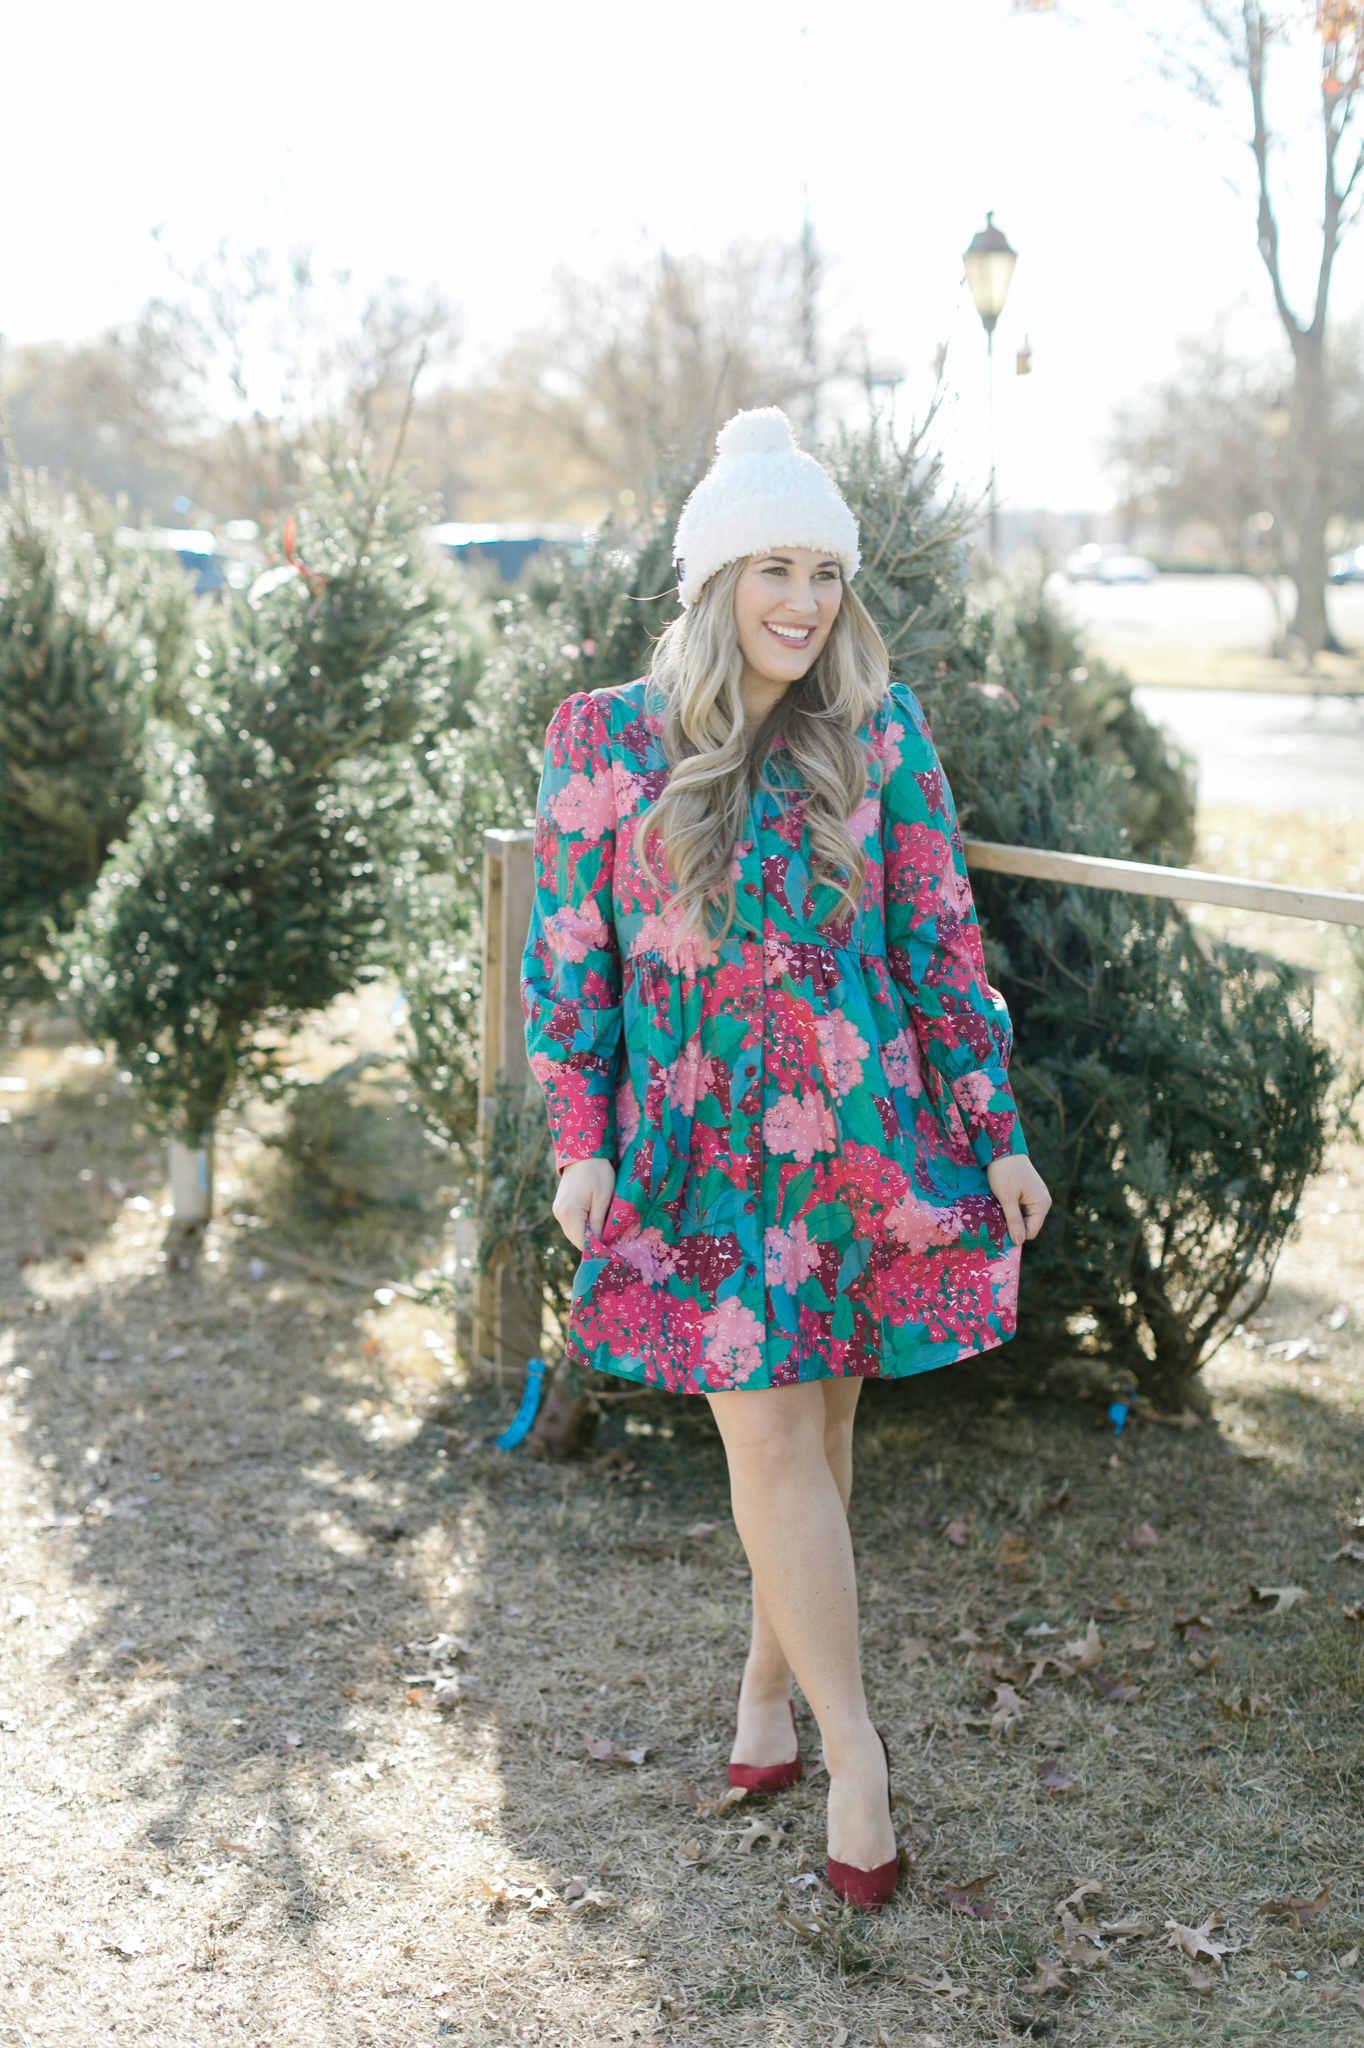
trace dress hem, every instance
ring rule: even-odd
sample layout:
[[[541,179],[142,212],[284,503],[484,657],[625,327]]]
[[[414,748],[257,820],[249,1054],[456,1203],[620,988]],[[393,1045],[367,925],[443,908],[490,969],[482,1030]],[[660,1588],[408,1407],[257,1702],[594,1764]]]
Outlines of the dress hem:
[[[571,1330],[564,1347],[565,1362],[586,1370],[599,1372],[662,1392],[701,1397],[714,1392],[770,1391],[785,1386],[851,1378],[873,1381],[901,1380],[948,1367],[1001,1348],[1017,1336],[1015,1330],[1004,1334],[983,1332],[984,1340],[961,1346],[946,1357],[935,1357],[920,1363],[887,1368],[883,1363],[874,1371],[862,1374],[842,1374],[825,1367],[803,1373],[799,1380],[784,1380],[762,1386],[740,1386],[729,1388],[709,1388],[693,1385],[669,1387],[660,1376],[650,1374],[646,1366],[634,1371],[622,1363],[601,1364],[574,1339]]]

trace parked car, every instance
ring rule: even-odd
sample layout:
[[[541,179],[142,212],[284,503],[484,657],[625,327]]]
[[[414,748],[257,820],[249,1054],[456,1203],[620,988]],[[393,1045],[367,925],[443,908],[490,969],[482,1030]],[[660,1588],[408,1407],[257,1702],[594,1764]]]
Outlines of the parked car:
[[[192,579],[195,595],[221,591],[225,587],[244,588],[250,579],[251,569],[249,562],[230,552],[209,530],[197,528],[160,528],[142,529],[120,526],[115,536],[122,545],[173,554],[180,565]]]
[[[513,582],[529,560],[547,546],[581,546],[584,530],[581,526],[555,523],[524,524],[444,522],[428,528],[429,540],[451,559],[471,565],[495,567],[503,581]]]
[[[1364,547],[1357,547],[1344,553],[1331,557],[1328,564],[1328,576],[1331,583],[1339,584],[1364,581]]]
[[[1070,581],[1094,580],[1107,584],[1153,581],[1159,573],[1155,564],[1120,545],[1089,543],[1069,555],[1063,563],[1063,572]]]

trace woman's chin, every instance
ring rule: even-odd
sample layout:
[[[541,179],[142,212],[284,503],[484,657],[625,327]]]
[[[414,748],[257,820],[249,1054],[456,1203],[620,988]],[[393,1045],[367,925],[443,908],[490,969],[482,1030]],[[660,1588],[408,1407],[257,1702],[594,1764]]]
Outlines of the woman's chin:
[[[790,685],[802,679],[813,665],[814,657],[807,649],[792,650],[789,656],[764,652],[761,660],[747,659],[748,668],[765,682],[775,686]]]

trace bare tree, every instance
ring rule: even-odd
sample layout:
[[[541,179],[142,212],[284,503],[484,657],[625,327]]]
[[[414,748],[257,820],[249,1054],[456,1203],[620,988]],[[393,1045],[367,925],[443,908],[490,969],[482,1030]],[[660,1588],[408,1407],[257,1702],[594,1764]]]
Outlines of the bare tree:
[[[1337,254],[1364,198],[1364,148],[1358,133],[1357,106],[1364,75],[1364,0],[1331,0],[1273,8],[1254,0],[1198,0],[1199,39],[1167,50],[1167,60],[1204,103],[1231,113],[1253,161],[1258,246],[1293,362],[1292,385],[1294,484],[1291,512],[1289,566],[1297,595],[1291,634],[1309,656],[1336,646],[1325,605],[1331,428],[1326,348],[1328,312]],[[1308,52],[1320,78],[1314,91],[1323,203],[1311,305],[1296,311],[1286,285],[1280,222],[1281,165],[1289,138],[1270,106],[1270,85],[1292,55]]]
[[[817,428],[819,395],[835,380],[850,373],[851,347],[829,348],[821,330],[818,305],[824,264],[808,228],[796,244],[734,244],[716,261],[663,253],[643,272],[622,268],[597,281],[563,274],[556,280],[556,309],[543,330],[522,339],[501,363],[497,381],[504,408],[518,402],[534,421],[543,450],[595,473],[605,495],[647,484],[665,469],[704,467],[718,427],[738,408],[775,402],[789,409],[808,436]]]
[[[1107,450],[1126,514],[1135,519],[1156,519],[1170,529],[1198,521],[1215,531],[1226,561],[1262,580],[1274,606],[1276,655],[1289,653],[1289,621],[1283,602],[1283,583],[1291,568],[1290,534],[1297,511],[1298,474],[1295,450],[1280,428],[1284,393],[1292,374],[1291,358],[1246,360],[1229,346],[1224,321],[1207,337],[1182,340],[1174,373],[1116,409]],[[1357,320],[1334,327],[1327,343],[1325,373],[1331,428],[1324,497],[1340,541],[1364,518],[1364,325]]]
[[[447,363],[459,341],[456,315],[439,293],[416,294],[398,278],[361,297],[347,273],[318,274],[309,249],[296,249],[281,262],[264,249],[234,250],[222,243],[209,261],[186,273],[171,266],[179,292],[150,302],[136,321],[84,345],[34,344],[0,355],[0,383],[21,460],[68,483],[88,483],[110,496],[125,494],[136,509],[170,519],[175,498],[186,495],[219,515],[247,513],[266,519],[298,495],[309,452],[338,438],[388,444],[405,410],[413,366]]]

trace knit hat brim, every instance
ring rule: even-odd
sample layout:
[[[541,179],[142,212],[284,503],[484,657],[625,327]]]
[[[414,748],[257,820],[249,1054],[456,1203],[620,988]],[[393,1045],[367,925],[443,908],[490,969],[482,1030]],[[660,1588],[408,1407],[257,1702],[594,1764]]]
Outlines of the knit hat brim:
[[[674,549],[680,600],[684,607],[692,603],[711,576],[734,561],[786,546],[826,551],[838,560],[846,578],[852,579],[860,564],[857,521],[831,476],[815,458],[797,447],[786,415],[777,407],[741,411],[719,432],[716,461],[687,498],[675,532]]]

